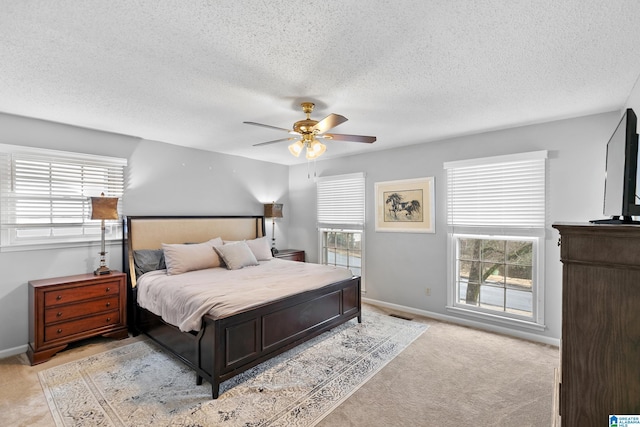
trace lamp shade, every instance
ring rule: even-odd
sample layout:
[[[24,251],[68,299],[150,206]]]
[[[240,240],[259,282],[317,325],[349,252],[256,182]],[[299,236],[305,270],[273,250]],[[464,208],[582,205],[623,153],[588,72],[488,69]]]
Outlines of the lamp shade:
[[[104,220],[118,219],[117,205],[118,201],[118,197],[104,197],[103,193],[101,197],[91,197],[91,204],[92,208],[91,215],[91,219]]]
[[[302,141],[300,140],[299,140],[292,144],[288,146],[290,153],[296,157],[299,157],[300,153],[301,153],[304,146]]]
[[[314,140],[314,141],[307,149],[306,158],[309,159],[315,159],[321,156],[326,150],[326,146],[320,142],[316,140]]]
[[[268,218],[282,218],[283,216],[282,212],[283,204],[278,204],[274,202],[275,203],[272,203],[264,204],[264,216]]]

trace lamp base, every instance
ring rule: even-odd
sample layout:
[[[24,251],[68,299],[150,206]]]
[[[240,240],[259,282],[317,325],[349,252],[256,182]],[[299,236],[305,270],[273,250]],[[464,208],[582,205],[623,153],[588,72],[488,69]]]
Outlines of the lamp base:
[[[106,262],[106,253],[104,249],[104,230],[103,228],[102,243],[102,251],[99,253],[100,257],[100,263],[98,268],[94,271],[94,275],[106,275],[111,274],[111,270],[107,267]]]
[[[101,266],[94,271],[94,275],[106,275],[111,274],[112,270],[111,270],[106,266]]]
[[[275,255],[279,253],[278,249],[277,249],[274,247],[272,247],[271,250],[272,255]]]

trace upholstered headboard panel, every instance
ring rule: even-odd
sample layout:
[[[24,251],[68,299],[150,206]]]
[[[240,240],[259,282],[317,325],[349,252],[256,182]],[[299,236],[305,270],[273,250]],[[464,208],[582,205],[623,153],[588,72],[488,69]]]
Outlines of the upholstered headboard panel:
[[[224,240],[247,240],[264,236],[264,216],[233,217],[166,217],[133,216],[126,218],[126,244],[124,249],[125,259],[125,271],[129,274],[132,288],[136,286],[135,269],[133,255],[133,251],[143,249],[162,249],[162,243],[198,243],[207,241],[216,237],[220,237]]]

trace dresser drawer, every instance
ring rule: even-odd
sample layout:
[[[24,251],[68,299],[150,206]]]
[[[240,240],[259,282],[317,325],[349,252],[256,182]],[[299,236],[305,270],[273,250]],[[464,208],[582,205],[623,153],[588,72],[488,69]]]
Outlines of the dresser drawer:
[[[97,284],[89,285],[68,289],[45,291],[44,296],[44,303],[45,307],[49,307],[57,305],[71,303],[101,297],[107,295],[117,295],[119,292],[118,282],[107,282]]]
[[[68,336],[87,331],[90,331],[102,327],[118,324],[120,320],[119,313],[118,311],[112,311],[93,316],[56,324],[45,327],[45,331],[44,338],[45,342],[63,338]]]
[[[45,311],[45,324],[56,322],[64,321],[79,317],[117,309],[119,308],[119,295],[114,295],[110,297],[72,304],[48,308]]]

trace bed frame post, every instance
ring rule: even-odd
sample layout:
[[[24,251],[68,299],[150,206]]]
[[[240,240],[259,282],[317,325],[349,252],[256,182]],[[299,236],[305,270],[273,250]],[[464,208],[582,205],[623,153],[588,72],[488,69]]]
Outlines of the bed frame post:
[[[219,396],[219,391],[220,385],[218,381],[214,380],[213,381],[211,385],[212,393],[212,399],[217,399]]]

